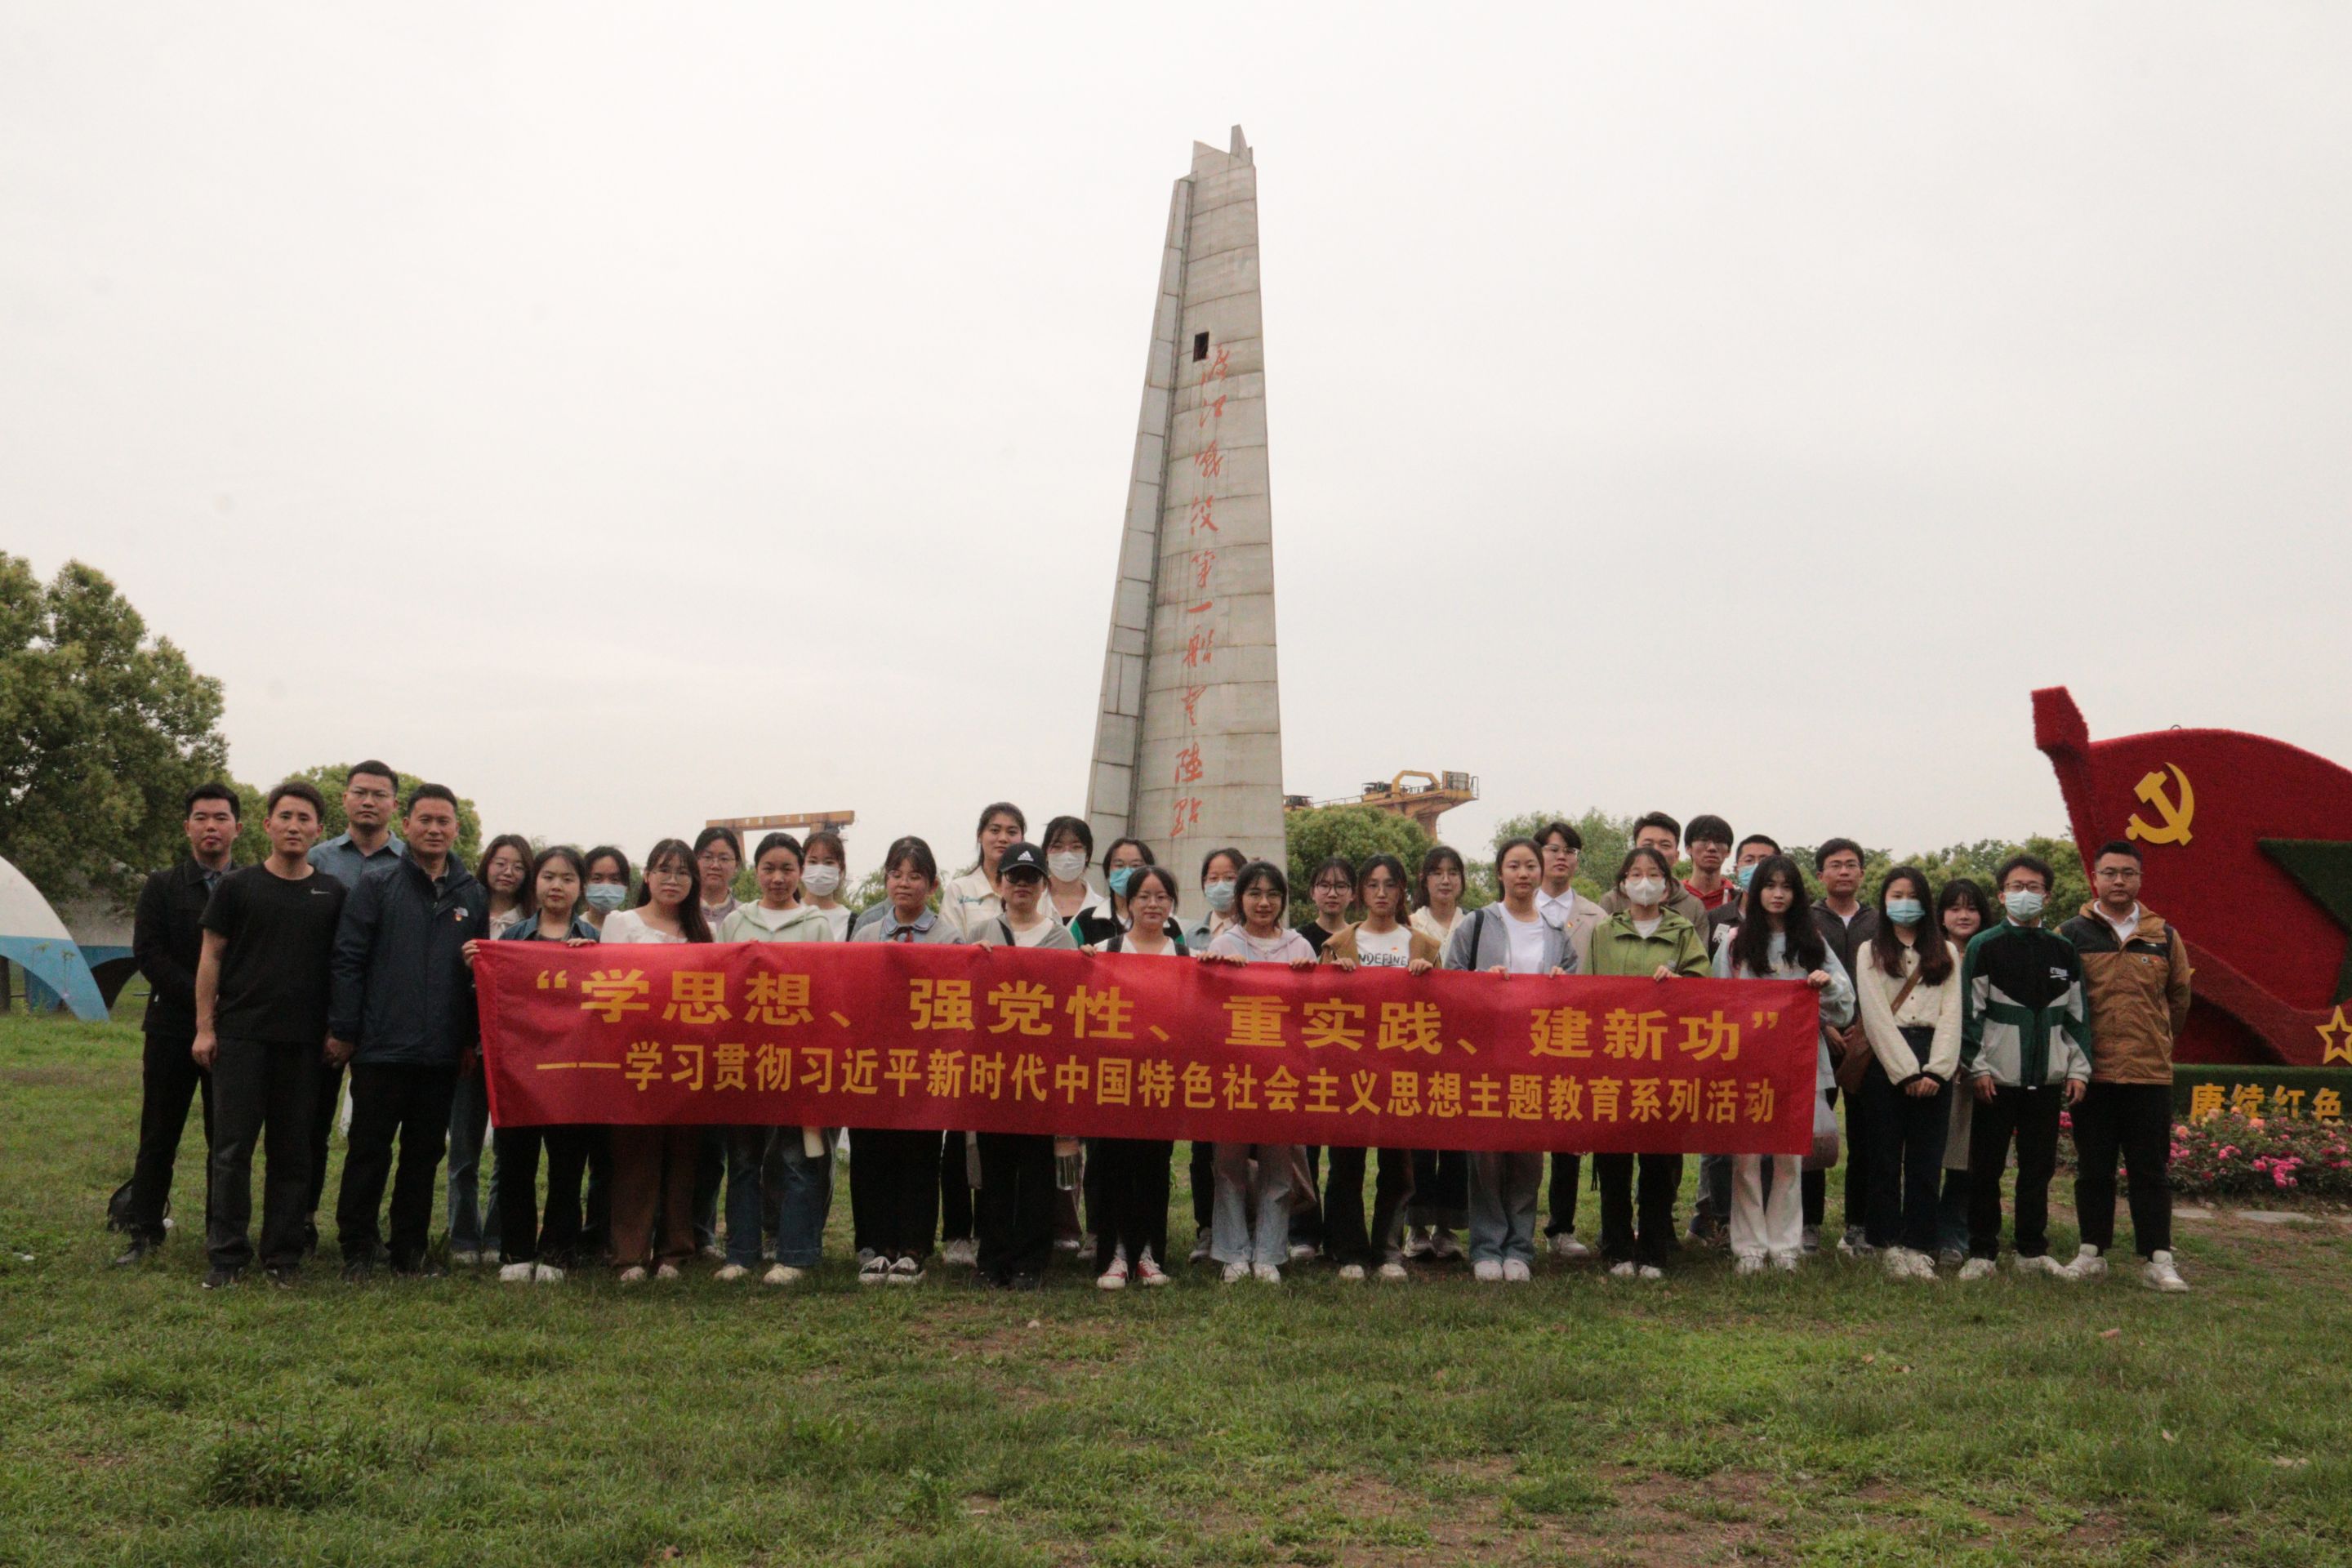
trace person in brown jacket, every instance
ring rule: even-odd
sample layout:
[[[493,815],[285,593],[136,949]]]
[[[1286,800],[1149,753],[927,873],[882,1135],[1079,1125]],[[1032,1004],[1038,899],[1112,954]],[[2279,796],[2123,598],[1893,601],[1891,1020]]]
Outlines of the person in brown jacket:
[[[2082,1243],[2076,1259],[2061,1273],[2077,1281],[2105,1273],[2114,1237],[2116,1164],[2119,1152],[2127,1173],[2129,1206],[2145,1285],[2165,1292],[2186,1291],[2171,1251],[2168,1170],[2172,1121],[2172,1050],[2191,1003],[2191,964],[2179,933],[2139,902],[2143,859],[2137,845],[2118,840],[2101,847],[2093,862],[2095,900],[2060,931],[2080,952],[2094,1039],[2092,1080],[2071,1117],[2077,1158],[2075,1202]]]
[[[1401,1220],[1414,1186],[1411,1150],[1382,1148],[1378,1151],[1374,1210],[1368,1227],[1362,1200],[1366,1149],[1334,1146],[1329,1151],[1329,1182],[1325,1194],[1325,1246],[1345,1280],[1363,1279],[1368,1268],[1377,1268],[1381,1279],[1402,1279]],[[1379,853],[1364,862],[1357,890],[1367,918],[1328,937],[1321,959],[1347,973],[1360,967],[1398,969],[1421,976],[1442,964],[1443,955],[1436,940],[1405,923],[1411,915],[1406,871],[1395,856]]]

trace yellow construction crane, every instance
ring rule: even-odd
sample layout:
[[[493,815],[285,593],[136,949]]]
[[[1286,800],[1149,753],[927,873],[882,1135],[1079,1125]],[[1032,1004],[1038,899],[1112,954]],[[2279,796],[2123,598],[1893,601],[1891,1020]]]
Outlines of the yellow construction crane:
[[[1479,780],[1467,773],[1407,770],[1386,781],[1369,781],[1358,796],[1318,800],[1297,795],[1285,796],[1286,811],[1336,805],[1367,805],[1412,818],[1434,837],[1437,819],[1447,810],[1479,798]]]
[[[709,819],[707,826],[730,828],[740,834],[771,829],[804,830],[823,829],[840,833],[855,823],[855,811],[828,812],[799,813]]]

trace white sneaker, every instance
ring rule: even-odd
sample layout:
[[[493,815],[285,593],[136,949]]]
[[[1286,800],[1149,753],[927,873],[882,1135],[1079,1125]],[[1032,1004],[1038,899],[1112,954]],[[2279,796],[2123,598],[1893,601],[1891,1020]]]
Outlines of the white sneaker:
[[[887,1284],[891,1271],[889,1259],[877,1253],[862,1260],[857,1279],[861,1286]]]
[[[1638,1278],[1645,1281],[1661,1280],[1665,1277],[1663,1268],[1656,1265],[1641,1265],[1638,1270]]]
[[[1145,1287],[1160,1287],[1170,1283],[1170,1278],[1160,1268],[1154,1258],[1150,1248],[1145,1247],[1136,1266],[1135,1276],[1137,1282]]]
[[[1553,1257],[1565,1260],[1579,1260],[1591,1257],[1591,1249],[1571,1233],[1560,1233],[1550,1237],[1549,1246]]]
[[[658,1265],[656,1270],[655,1277],[657,1280],[673,1281],[681,1278],[681,1272],[675,1264],[665,1262]]]
[[[499,1281],[506,1283],[526,1283],[532,1279],[536,1265],[530,1262],[519,1262],[503,1265],[499,1271]]]
[[[1429,1254],[1436,1261],[1454,1261],[1465,1257],[1463,1248],[1449,1230],[1439,1228],[1433,1232],[1430,1241]]]
[[[890,1264],[888,1281],[893,1286],[910,1286],[921,1283],[925,1278],[925,1271],[919,1261],[913,1257],[902,1256]]]
[[[1108,1267],[1098,1277],[1096,1282],[1098,1289],[1105,1290],[1118,1290],[1125,1289],[1129,1282],[1129,1273],[1127,1262],[1123,1256],[1115,1255]]]
[[[2076,1258],[2071,1263],[2055,1270],[2061,1277],[2078,1281],[2103,1276],[2108,1272],[2108,1262],[2098,1248],[2086,1243],[2079,1247]]]
[[[1391,1260],[1382,1263],[1378,1271],[1378,1278],[1386,1281],[1402,1281],[1411,1278],[1401,1261]]]
[[[1431,1249],[1430,1226],[1414,1226],[1410,1229],[1402,1247],[1402,1256],[1409,1260],[1418,1259],[1428,1255]]]
[[[1500,1259],[1482,1259],[1473,1263],[1473,1279],[1486,1282],[1499,1282],[1504,1276]]]
[[[1612,1278],[1628,1279],[1636,1278],[1638,1273],[1637,1266],[1629,1259],[1612,1266],[1608,1272]]]
[[[534,1265],[532,1279],[535,1283],[543,1284],[562,1283],[567,1272],[561,1267],[541,1263]]]
[[[1252,1271],[1253,1277],[1261,1283],[1279,1285],[1282,1281],[1282,1275],[1279,1266],[1261,1263],[1254,1266]]]
[[[618,1276],[618,1282],[624,1285],[633,1285],[645,1282],[647,1278],[647,1272],[644,1267],[633,1265],[622,1270]]]
[[[1920,1256],[1901,1246],[1884,1249],[1883,1259],[1885,1273],[1892,1279],[1916,1279],[1918,1273],[1915,1261]]]
[[[1365,1271],[1360,1264],[1351,1263],[1342,1266],[1338,1271],[1337,1278],[1343,1281],[1360,1282],[1366,1278]]]
[[[1504,1260],[1500,1276],[1506,1283],[1526,1283],[1531,1281],[1531,1270],[1525,1261],[1515,1258]]]
[[[942,1247],[940,1257],[945,1265],[956,1267],[976,1267],[977,1254],[975,1240],[968,1238],[948,1241]]]
[[[2014,1256],[2012,1259],[2012,1271],[2019,1274],[2047,1274],[2065,1278],[2065,1268],[2044,1253],[2032,1257]]]
[[[1839,1240],[1836,1250],[1842,1255],[1852,1258],[1865,1258],[1883,1250],[1867,1242],[1866,1235],[1861,1227],[1848,1227]]]
[[[1196,1264],[1212,1260],[1213,1237],[1209,1231],[1203,1229],[1198,1236],[1189,1256],[1189,1262]]]
[[[448,1261],[452,1268],[470,1268],[478,1266],[482,1260],[482,1255],[477,1251],[467,1250],[453,1250],[449,1255]]]
[[[708,1260],[716,1261],[723,1260],[726,1255],[724,1247],[715,1241],[699,1247],[699,1256]]]
[[[1288,1258],[1291,1262],[1296,1263],[1310,1260],[1317,1255],[1318,1247],[1312,1243],[1293,1241],[1288,1247]]]
[[[716,1279],[724,1282],[730,1282],[743,1279],[749,1274],[750,1270],[743,1266],[730,1262],[717,1270],[714,1276]]]
[[[1223,1266],[1222,1277],[1223,1282],[1230,1285],[1250,1279],[1252,1273],[1251,1266],[1245,1262],[1233,1262]]]
[[[1735,1275],[1751,1276],[1762,1274],[1769,1265],[1767,1256],[1760,1254],[1740,1254],[1735,1259]]]
[[[1970,1258],[1961,1267],[1957,1279],[1967,1283],[1992,1277],[1996,1271],[1995,1262],[1991,1259]]]
[[[794,1283],[805,1277],[805,1269],[779,1263],[771,1267],[763,1277],[763,1283],[769,1286],[782,1287]]]
[[[1799,1272],[1803,1254],[1800,1250],[1772,1253],[1770,1259],[1772,1266],[1780,1271],[1790,1273]]]
[[[2142,1283],[2148,1288],[2168,1293],[2181,1293],[2189,1290],[2189,1287],[2178,1271],[2172,1252],[2159,1249],[2152,1254],[2142,1268]]]

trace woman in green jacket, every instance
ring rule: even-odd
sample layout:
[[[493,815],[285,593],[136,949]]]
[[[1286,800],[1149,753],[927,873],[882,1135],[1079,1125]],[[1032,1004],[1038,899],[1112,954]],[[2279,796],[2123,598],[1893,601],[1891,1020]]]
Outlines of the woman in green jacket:
[[[1635,847],[1623,858],[1615,881],[1625,906],[1591,932],[1591,973],[1602,976],[1648,976],[1659,981],[1706,975],[1710,969],[1704,939],[1690,921],[1665,906],[1675,879],[1664,856],[1652,847]],[[1673,1211],[1685,1164],[1681,1153],[1596,1153],[1594,1173],[1601,1194],[1602,1257],[1613,1277],[1663,1279],[1663,1265],[1676,1247]]]

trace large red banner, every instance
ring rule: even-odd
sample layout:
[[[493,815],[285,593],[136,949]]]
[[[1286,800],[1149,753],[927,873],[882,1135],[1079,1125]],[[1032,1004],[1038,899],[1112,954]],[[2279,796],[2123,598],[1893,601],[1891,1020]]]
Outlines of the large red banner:
[[[1250,965],[967,946],[851,943],[585,946],[486,942],[476,965],[491,1107],[498,1123],[761,1124],[1046,1132],[1066,1135],[1508,1151],[1805,1152],[1811,1143],[1819,1004],[1801,983],[1548,977]]]

